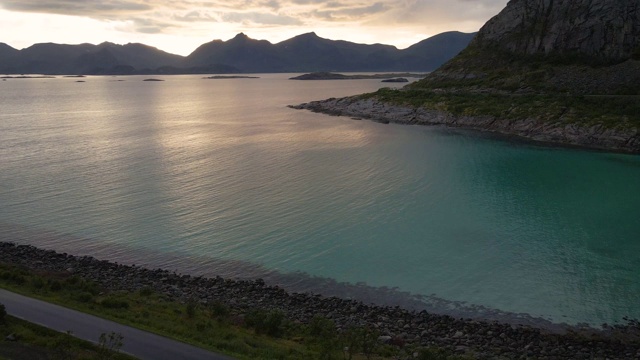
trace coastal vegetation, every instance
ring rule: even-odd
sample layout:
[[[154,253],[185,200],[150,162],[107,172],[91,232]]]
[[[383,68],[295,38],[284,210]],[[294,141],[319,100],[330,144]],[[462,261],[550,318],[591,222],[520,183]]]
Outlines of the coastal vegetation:
[[[102,360],[134,360],[135,358],[119,351],[120,342],[108,340],[117,338],[118,334],[103,334],[100,339],[96,339],[97,344],[75,338],[72,333],[60,333],[32,323],[7,315],[4,311],[4,306],[0,305],[0,343],[0,359],[7,360],[21,360],[25,359],[36,360],[67,360],[91,360],[95,359]]]
[[[407,89],[397,90],[385,88],[373,93],[361,95],[361,99],[375,98],[381,101],[393,104],[437,110],[461,116],[488,116],[503,119],[524,119],[534,116],[538,120],[563,124],[579,123],[584,126],[603,125],[607,127],[622,128],[640,128],[640,100],[634,96],[577,95],[571,94],[526,93],[474,92],[470,91],[444,92],[433,89],[413,87]]]
[[[205,304],[194,301],[183,302],[172,300],[148,287],[144,287],[135,293],[105,289],[96,283],[70,274],[47,272],[33,272],[28,269],[0,263],[0,287],[18,293],[61,305],[122,323],[241,359],[384,359],[416,357],[420,359],[459,359],[472,358],[455,356],[441,349],[410,346],[397,342],[384,344],[379,341],[380,333],[373,328],[356,326],[339,329],[333,321],[317,315],[307,325],[292,321],[281,311],[258,308],[240,313],[230,305],[220,302]],[[21,346],[28,348],[33,347],[55,348],[64,341],[79,354],[78,359],[91,358],[84,355],[100,349],[64,334],[34,328],[31,324],[9,317],[10,326],[3,326],[1,335],[18,334]],[[113,359],[128,359],[131,357],[119,355]],[[47,334],[44,338],[33,334]]]
[[[552,353],[561,358],[589,359],[596,357],[620,358],[620,353],[640,356],[640,324],[634,321],[602,330],[583,328],[563,328],[564,334],[553,333],[542,329],[505,323],[453,318],[449,316],[411,311],[397,307],[386,307],[354,301],[311,294],[288,293],[279,287],[266,285],[263,280],[245,281],[180,275],[161,269],[154,270],[102,261],[89,257],[80,257],[9,243],[0,243],[0,287],[79,310],[242,359],[344,359],[461,359],[476,358],[480,359],[534,357]]]

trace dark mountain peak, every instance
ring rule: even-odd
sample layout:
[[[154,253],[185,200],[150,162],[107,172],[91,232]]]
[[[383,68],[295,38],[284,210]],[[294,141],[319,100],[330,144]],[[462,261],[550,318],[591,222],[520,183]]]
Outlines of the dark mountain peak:
[[[0,49],[2,49],[4,51],[18,51],[18,50],[5,43],[0,43]]]
[[[155,47],[140,43],[128,43],[120,46],[125,49],[136,50],[148,50],[150,51],[165,52]]]
[[[311,39],[322,39],[314,32],[308,32],[310,33],[305,33],[298,36],[297,36],[298,38]]]
[[[8,62],[19,54],[19,50],[16,49],[4,43],[0,43],[0,63],[6,63]]]
[[[228,45],[237,46],[252,46],[256,45],[263,46],[268,46],[273,45],[269,41],[265,40],[259,40],[253,39],[241,32],[231,39],[223,43]]]
[[[433,36],[421,41],[422,42],[439,39],[464,38],[472,38],[476,36],[477,32],[469,33],[465,33],[457,31],[447,31],[449,32],[444,32]]]
[[[419,48],[426,45],[432,46],[436,45],[446,47],[454,47],[458,49],[459,52],[462,49],[475,37],[477,33],[466,33],[455,31],[451,31],[449,32],[441,33],[428,38],[417,43],[407,49],[412,49]],[[460,44],[465,45],[460,48]]]
[[[276,45],[288,47],[292,45],[297,46],[304,44],[317,44],[325,42],[330,43],[334,41],[326,39],[320,37],[314,32],[308,32],[310,33],[305,33],[283,41]]]
[[[242,32],[238,34],[233,38],[229,41],[244,41],[251,40],[251,38]]]

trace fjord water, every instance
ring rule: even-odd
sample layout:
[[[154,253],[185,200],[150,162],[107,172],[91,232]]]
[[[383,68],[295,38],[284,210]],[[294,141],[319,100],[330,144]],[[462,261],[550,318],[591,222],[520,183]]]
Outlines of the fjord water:
[[[537,146],[428,127],[386,125],[289,109],[285,105],[375,90],[382,85],[376,80],[310,82],[286,80],[288,75],[279,74],[253,79],[205,80],[195,76],[166,77],[164,82],[143,82],[141,77],[90,77],[80,84],[69,78],[12,80],[0,82],[0,238],[68,252],[208,274],[243,275],[237,264],[256,265],[283,273],[304,272],[311,276],[388,288],[515,313],[525,313],[557,322],[601,324],[620,321],[625,316],[640,318],[640,160],[638,156]]]

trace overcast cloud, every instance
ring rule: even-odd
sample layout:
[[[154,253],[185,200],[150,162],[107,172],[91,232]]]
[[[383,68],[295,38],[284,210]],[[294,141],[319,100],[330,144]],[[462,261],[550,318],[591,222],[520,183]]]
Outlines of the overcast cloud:
[[[284,40],[288,34],[295,34],[326,29],[325,33],[344,34],[341,38],[352,41],[360,39],[386,39],[393,36],[406,38],[404,42],[450,30],[457,30],[466,32],[477,31],[481,25],[505,7],[508,0],[329,0],[152,0],[0,0],[0,7],[8,12],[27,14],[55,14],[90,19],[104,23],[117,24],[118,31],[132,34],[163,34],[169,36],[202,36],[208,30],[210,38],[223,38],[229,34],[215,35],[225,30],[232,31],[242,30],[257,38]]]

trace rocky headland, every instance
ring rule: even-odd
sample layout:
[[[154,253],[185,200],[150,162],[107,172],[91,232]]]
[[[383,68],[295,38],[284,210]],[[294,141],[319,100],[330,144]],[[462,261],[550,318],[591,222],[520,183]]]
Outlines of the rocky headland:
[[[292,320],[305,323],[318,314],[334,321],[340,330],[352,326],[370,326],[377,329],[381,335],[378,341],[396,344],[410,344],[441,347],[458,354],[470,354],[479,359],[511,359],[524,358],[559,359],[640,359],[640,323],[631,320],[626,326],[607,326],[602,330],[574,329],[563,334],[553,333],[533,327],[512,325],[504,323],[474,320],[407,310],[399,307],[379,306],[351,300],[305,293],[290,293],[277,286],[269,286],[262,280],[232,280],[219,277],[212,278],[183,275],[165,270],[123,265],[86,256],[79,257],[31,246],[0,242],[0,263],[26,268],[32,271],[74,275],[96,282],[106,291],[121,291],[134,292],[146,287],[152,289],[170,299],[184,301],[197,301],[201,303],[223,302],[240,315],[252,309],[281,310]]]
[[[534,116],[516,119],[512,119],[491,115],[470,115],[458,114],[433,108],[390,103],[374,96],[370,97],[353,96],[344,98],[335,98],[296,105],[291,107],[297,109],[303,109],[335,116],[345,116],[360,119],[367,119],[385,124],[392,123],[410,125],[441,125],[450,127],[491,132],[524,138],[547,143],[570,145],[595,149],[610,150],[634,153],[640,153],[640,132],[638,128],[610,127],[599,123],[584,125],[568,122],[556,122],[541,120]]]
[[[487,22],[465,50],[425,78],[397,91],[382,89],[376,93],[346,98],[312,102],[293,107],[331,114],[405,124],[444,125],[492,132],[559,144],[635,153],[640,153],[640,7],[636,0],[583,0],[571,1],[537,0],[512,0],[502,12]]]

